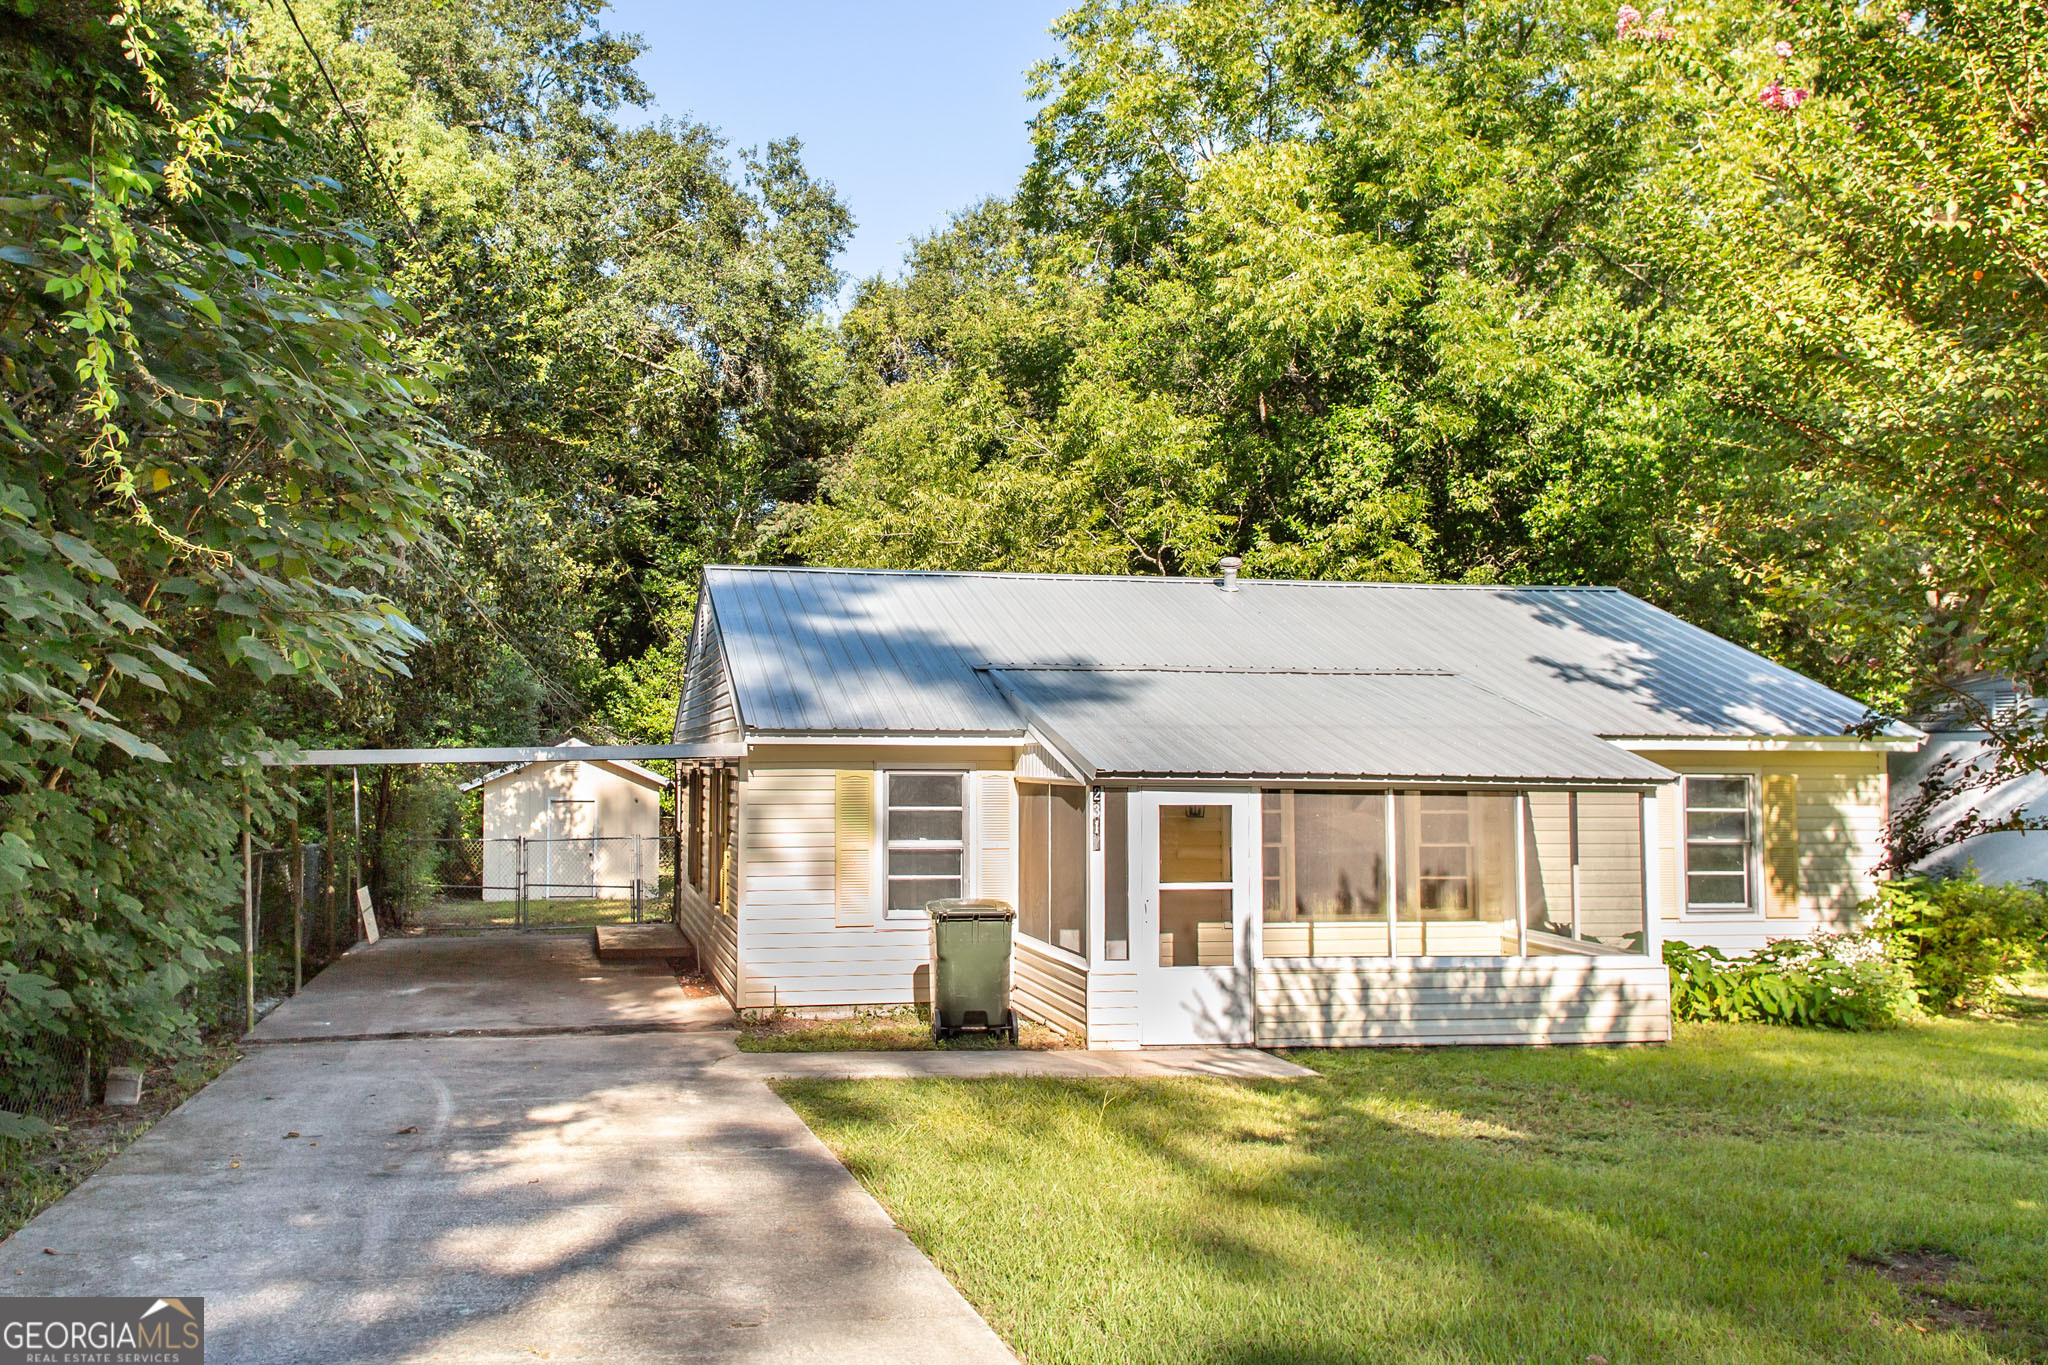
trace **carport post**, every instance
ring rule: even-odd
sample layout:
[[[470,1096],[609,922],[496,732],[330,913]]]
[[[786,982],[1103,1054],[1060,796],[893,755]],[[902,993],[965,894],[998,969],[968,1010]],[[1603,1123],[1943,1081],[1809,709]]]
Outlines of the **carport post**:
[[[336,903],[336,850],[337,834],[334,807],[334,786],[332,769],[327,769],[324,774],[325,802],[325,841],[322,852],[323,872],[321,894],[322,914],[326,954],[330,959],[335,955],[338,913]]]
[[[517,843],[517,862],[515,873],[517,926],[522,932],[526,925],[526,906],[528,875],[527,861],[528,845],[527,836],[519,835]]]
[[[303,985],[303,938],[302,919],[305,901],[304,890],[304,860],[298,818],[295,812],[290,823],[290,841],[292,861],[290,879],[293,919],[293,995],[297,994]]]
[[[356,893],[361,885],[362,860],[361,851],[362,826],[361,822],[359,768],[351,766],[351,777],[353,816],[352,861],[351,881],[348,904],[352,907],[356,902]]]
[[[253,1029],[255,1021],[254,906],[253,847],[250,825],[251,817],[245,778],[245,792],[242,803],[243,825],[241,839],[241,849],[243,868],[243,937],[245,1032]]]

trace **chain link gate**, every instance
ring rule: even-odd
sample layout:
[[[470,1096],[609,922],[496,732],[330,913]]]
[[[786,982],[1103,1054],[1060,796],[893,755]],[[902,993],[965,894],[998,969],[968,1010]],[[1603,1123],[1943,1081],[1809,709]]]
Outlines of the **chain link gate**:
[[[398,872],[386,894],[404,928],[423,931],[578,928],[669,919],[673,877],[673,841],[656,834],[571,837],[405,839],[391,852]]]

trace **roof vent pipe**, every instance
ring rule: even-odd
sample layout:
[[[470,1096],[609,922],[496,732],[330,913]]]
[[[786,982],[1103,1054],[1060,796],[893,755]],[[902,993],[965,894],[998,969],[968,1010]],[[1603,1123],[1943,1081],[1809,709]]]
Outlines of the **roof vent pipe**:
[[[1237,576],[1242,563],[1241,557],[1228,556],[1219,560],[1218,566],[1221,573],[1221,586],[1225,592],[1237,592]]]

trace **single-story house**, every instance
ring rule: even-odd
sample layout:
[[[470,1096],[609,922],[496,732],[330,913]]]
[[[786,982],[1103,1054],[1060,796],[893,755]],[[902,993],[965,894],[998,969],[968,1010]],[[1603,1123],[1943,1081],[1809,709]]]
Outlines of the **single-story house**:
[[[680,920],[720,988],[739,1009],[901,1005],[927,997],[927,901],[960,894],[1015,904],[1018,1009],[1107,1048],[1196,1043],[1307,1045],[1663,1040],[1670,1030],[1664,938],[1740,949],[1846,922],[1872,889],[1889,754],[1924,739],[1905,724],[1859,734],[1864,705],[1615,589],[1238,580],[1230,561],[1215,579],[715,567],[704,574],[678,711],[676,741],[743,745],[744,757],[690,770]]]
[[[2009,676],[1981,672],[1952,681],[1953,698],[1913,719],[1930,737],[1919,751],[1894,753],[1890,765],[1892,806],[1897,812],[1912,802],[1923,779],[1943,764],[1950,788],[1970,771],[1993,772],[1994,751],[1985,721],[2005,727],[2038,727],[2048,720],[2048,697],[2036,696]],[[1915,871],[1944,874],[1973,868],[1984,881],[1996,883],[2048,881],[2048,830],[2024,827],[1976,834],[1940,849],[1917,863]],[[1923,812],[1929,828],[1949,829],[1971,815],[1985,825],[2016,819],[2032,824],[2048,821],[2048,773],[2034,772],[1958,792]]]
[[[670,779],[632,761],[615,759],[592,761],[550,761],[504,766],[461,785],[462,792],[481,791],[482,899],[515,900],[523,888],[529,899],[631,898],[636,878],[647,896],[655,895],[659,877],[661,796]],[[555,747],[584,748],[588,743],[572,736]]]

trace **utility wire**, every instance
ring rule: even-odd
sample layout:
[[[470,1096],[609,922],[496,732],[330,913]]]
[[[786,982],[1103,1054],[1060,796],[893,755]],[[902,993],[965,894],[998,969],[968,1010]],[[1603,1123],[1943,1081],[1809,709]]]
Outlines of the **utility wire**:
[[[319,54],[303,28],[290,0],[281,0],[284,9],[303,46],[313,61],[342,119],[354,133],[372,173],[391,201],[408,241],[414,240],[414,225],[384,171],[371,146],[364,130],[349,109]]]

